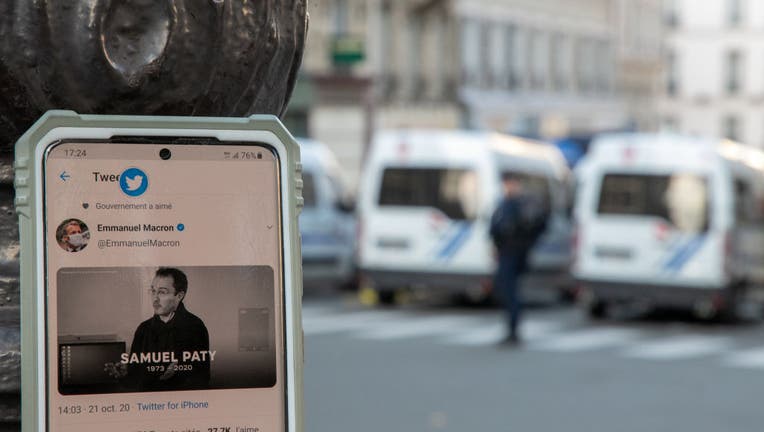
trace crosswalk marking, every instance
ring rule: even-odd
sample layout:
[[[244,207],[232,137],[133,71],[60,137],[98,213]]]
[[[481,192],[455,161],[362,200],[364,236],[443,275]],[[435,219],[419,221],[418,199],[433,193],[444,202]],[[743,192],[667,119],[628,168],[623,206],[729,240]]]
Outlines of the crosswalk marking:
[[[622,353],[627,357],[654,360],[669,360],[684,359],[715,354],[722,352],[729,348],[731,342],[728,338],[716,336],[697,336],[691,335],[687,336],[670,337],[666,339],[641,343],[627,349]]]
[[[726,366],[743,368],[764,369],[764,348],[753,348],[755,349],[750,349],[734,352],[726,356],[721,362]]]
[[[647,328],[635,328],[631,325],[620,326],[616,323],[593,327],[587,327],[585,322],[568,315],[530,317],[522,323],[523,350],[571,353],[607,350],[614,356],[650,361],[675,361],[706,357],[714,358],[726,367],[764,369],[764,347],[735,347],[742,342],[733,335],[707,335],[701,330],[688,327],[676,330],[674,336],[665,336]],[[305,335],[343,333],[350,337],[363,340],[388,341],[422,338],[428,338],[434,343],[451,346],[482,347],[493,345],[506,335],[506,325],[500,312],[460,315],[449,313],[425,313],[402,310],[344,310],[339,307],[326,307],[322,305],[303,308],[303,320]]]
[[[417,319],[415,323],[405,320],[386,324],[379,328],[371,328],[359,331],[354,333],[356,337],[365,339],[378,340],[384,340],[408,338],[447,333],[452,333],[456,329],[468,326],[480,325],[481,321],[474,318],[459,316],[436,316],[434,317],[426,317]]]
[[[397,319],[401,319],[403,315],[390,311],[365,311],[346,314],[329,314],[312,318],[309,316],[304,319],[304,331],[306,335],[358,330],[358,329],[386,323]]]
[[[592,350],[626,344],[639,337],[640,332],[628,329],[612,328],[594,328],[596,329],[579,330],[529,344],[529,348],[537,350],[564,352],[572,352]]]
[[[443,337],[442,342],[447,344],[473,346],[479,346],[497,343],[504,335],[506,331],[506,324],[496,323],[487,326],[466,331],[461,332],[452,337],[444,338]]]
[[[312,305],[308,307],[303,306],[301,310],[302,318],[309,321],[316,318],[323,317],[333,314],[337,315],[337,308],[332,306],[324,305]]]
[[[497,344],[506,335],[507,329],[507,325],[500,320],[497,322],[481,327],[458,332],[454,335],[447,338],[441,338],[443,343],[451,345],[478,346]],[[528,341],[536,340],[544,337],[558,330],[562,327],[562,323],[549,321],[537,320],[529,320],[522,325],[522,334],[523,340]]]

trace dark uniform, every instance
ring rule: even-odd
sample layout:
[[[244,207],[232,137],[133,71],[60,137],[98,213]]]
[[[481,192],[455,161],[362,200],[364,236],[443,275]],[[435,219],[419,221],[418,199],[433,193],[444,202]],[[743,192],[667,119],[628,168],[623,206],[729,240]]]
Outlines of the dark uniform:
[[[494,281],[494,287],[502,298],[506,312],[508,324],[508,341],[518,341],[518,328],[522,307],[522,300],[519,293],[518,282],[519,277],[526,271],[529,251],[546,228],[547,218],[546,212],[541,205],[529,196],[520,195],[503,199],[492,216],[490,228],[490,234],[498,253],[498,266]]]
[[[136,330],[131,347],[131,354],[173,352],[178,361],[177,368],[171,377],[164,379],[160,379],[168,367],[173,367],[168,363],[138,363],[129,365],[128,370],[127,382],[139,391],[185,390],[204,389],[209,388],[210,372],[210,362],[209,357],[203,361],[182,361],[182,352],[209,351],[209,336],[206,327],[201,319],[189,312],[181,301],[178,306],[172,319],[165,323],[156,315],[141,323]],[[159,368],[155,371],[149,370],[150,366],[162,366],[166,369]]]

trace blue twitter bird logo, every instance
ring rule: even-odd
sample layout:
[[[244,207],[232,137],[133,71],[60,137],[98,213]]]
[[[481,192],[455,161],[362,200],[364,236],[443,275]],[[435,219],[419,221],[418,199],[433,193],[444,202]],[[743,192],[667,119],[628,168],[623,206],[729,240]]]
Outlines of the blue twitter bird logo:
[[[148,189],[148,177],[143,171],[138,168],[133,167],[127,169],[120,175],[119,182],[121,190],[128,196],[136,197],[141,195]]]

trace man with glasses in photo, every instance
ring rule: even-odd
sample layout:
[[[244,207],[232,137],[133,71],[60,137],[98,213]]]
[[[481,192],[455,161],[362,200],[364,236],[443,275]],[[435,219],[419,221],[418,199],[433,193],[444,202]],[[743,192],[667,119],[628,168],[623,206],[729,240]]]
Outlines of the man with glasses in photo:
[[[209,336],[207,328],[201,319],[187,310],[183,302],[188,292],[188,280],[184,272],[176,268],[162,267],[157,270],[148,291],[152,304],[154,315],[140,324],[135,332],[127,362],[109,371],[112,375],[117,374],[123,384],[138,391],[192,390],[209,388],[210,373]]]

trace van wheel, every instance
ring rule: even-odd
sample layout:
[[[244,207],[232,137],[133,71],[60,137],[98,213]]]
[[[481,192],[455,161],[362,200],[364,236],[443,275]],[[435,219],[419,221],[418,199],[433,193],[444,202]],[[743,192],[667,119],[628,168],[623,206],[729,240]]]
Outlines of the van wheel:
[[[576,299],[576,295],[572,288],[564,287],[566,288],[560,288],[557,294],[557,298],[558,302],[564,304],[569,305],[575,303]]]
[[[724,308],[716,313],[715,320],[721,323],[726,324],[739,324],[744,320],[738,302],[737,297],[733,296],[728,302]]]
[[[377,293],[379,304],[387,306],[393,306],[395,303],[395,290],[381,290]]]
[[[737,324],[743,321],[744,319],[741,309],[740,299],[745,297],[744,291],[746,286],[745,282],[742,281],[729,288],[724,307],[722,310],[718,311],[715,318],[719,321],[725,324]]]
[[[609,305],[605,302],[601,300],[595,300],[587,306],[587,311],[589,318],[596,320],[601,320],[606,318],[608,314]]]
[[[734,306],[733,306],[724,309],[724,310],[718,312],[716,317],[715,317],[717,321],[723,324],[730,324],[732,325],[740,323],[742,320],[740,315]]]

